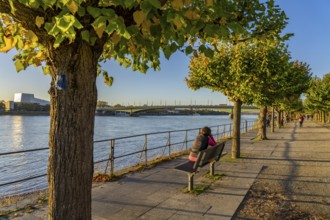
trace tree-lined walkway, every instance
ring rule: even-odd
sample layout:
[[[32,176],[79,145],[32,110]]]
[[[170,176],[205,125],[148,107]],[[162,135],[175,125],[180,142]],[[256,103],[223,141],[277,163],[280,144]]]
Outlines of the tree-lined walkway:
[[[256,136],[256,131],[250,132],[242,136],[242,152],[243,158],[233,162],[223,162],[220,167],[216,167],[216,173],[222,172],[226,175],[221,180],[211,180],[204,177],[200,174],[196,176],[195,185],[210,185],[210,187],[198,196],[181,192],[187,184],[187,175],[172,168],[187,158],[178,159],[163,163],[155,167],[129,175],[117,181],[103,184],[94,188],[92,205],[93,219],[229,219],[245,218],[252,219],[315,219],[312,217],[317,215],[317,219],[330,219],[330,130],[307,120],[303,127],[299,128],[298,124],[291,123],[273,133],[268,134],[269,140],[257,141],[250,140]],[[46,219],[46,207],[25,215],[16,219]],[[230,140],[226,146],[225,151],[230,152]]]
[[[307,120],[301,129],[297,123],[292,123],[276,132],[268,135],[270,140],[259,142],[251,142],[243,144],[247,157],[243,163],[262,164],[263,168],[256,180],[246,199],[242,205],[240,210],[238,216],[253,219],[330,219],[330,130]]]

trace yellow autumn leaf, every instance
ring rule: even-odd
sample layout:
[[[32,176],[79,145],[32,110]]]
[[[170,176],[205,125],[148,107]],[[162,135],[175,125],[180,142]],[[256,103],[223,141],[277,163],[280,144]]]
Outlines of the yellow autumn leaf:
[[[74,1],[72,0],[68,5],[67,3],[67,7],[72,14],[75,14],[78,10],[78,4]]]
[[[171,6],[172,4],[172,7],[176,10],[180,10],[184,7],[183,0],[173,0]]]
[[[40,60],[44,60],[46,58],[44,53],[42,51],[38,51],[35,57],[39,59]]]
[[[19,60],[18,59],[15,63],[16,71],[19,72],[24,69],[24,64]]]
[[[102,38],[105,28],[106,30],[106,26],[107,25],[103,24],[101,25],[97,28],[95,30],[96,33],[99,38]]]
[[[226,17],[223,17],[221,18],[219,23],[223,26],[225,26],[227,24],[227,20]]]
[[[184,0],[184,4],[185,6],[189,6],[192,2],[192,0]]]
[[[144,11],[135,11],[133,14],[133,18],[136,23],[136,24],[140,26],[143,22],[145,20],[146,16],[143,12]]]
[[[112,42],[115,44],[117,44],[120,40],[120,36],[117,34],[113,34],[112,38]]]
[[[205,0],[206,5],[209,6],[213,6],[213,0]]]
[[[183,25],[179,19],[173,19],[172,21],[177,28],[177,29],[181,29]]]
[[[26,36],[29,40],[29,41],[34,43],[38,41],[38,38],[33,31],[29,30],[28,30],[25,35],[26,35]]]
[[[184,16],[189,19],[192,20],[193,18],[193,11],[190,9],[189,9],[185,12]]]
[[[36,18],[36,22],[35,22],[38,28],[40,28],[44,23],[44,17],[41,17],[37,16]]]
[[[15,45],[15,42],[13,37],[4,37],[5,46],[1,48],[0,47],[0,52],[7,52],[12,49]]]
[[[200,15],[199,15],[198,11],[194,10],[194,11],[190,9],[189,9],[185,12],[184,16],[189,19],[192,20],[198,20],[200,19]]]
[[[151,22],[148,20],[146,20],[142,23],[142,27],[143,31],[149,33],[150,31]]]
[[[152,20],[154,24],[159,25],[160,23],[160,19],[156,18],[158,17],[153,17]]]

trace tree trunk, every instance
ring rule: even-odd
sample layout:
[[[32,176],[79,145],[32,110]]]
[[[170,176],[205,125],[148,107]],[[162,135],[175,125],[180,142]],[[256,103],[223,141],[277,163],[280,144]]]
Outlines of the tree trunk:
[[[232,147],[232,158],[239,158],[240,156],[240,131],[241,113],[241,108],[242,102],[239,100],[235,101],[234,101],[233,120],[233,128]]]
[[[273,105],[272,109],[272,113],[271,126],[271,132],[275,132],[275,125],[274,121],[275,117],[275,110]]]
[[[258,130],[257,139],[261,140],[265,140],[267,139],[266,132],[266,122],[267,110],[267,106],[262,106],[264,107],[260,107],[259,117],[258,122]]]
[[[93,148],[94,118],[97,99],[96,82],[98,55],[96,51],[84,42],[73,44],[55,50],[51,48],[49,51],[50,55],[50,63],[52,75],[52,84],[49,91],[51,100],[50,118],[51,116],[49,139],[50,154],[49,159],[48,174],[49,192],[48,219],[64,220],[69,219],[91,219],[91,191],[93,172]],[[61,90],[56,87],[56,75],[65,75],[66,81],[66,87]]]
[[[280,128],[281,126],[280,119],[281,121],[281,112],[279,109],[277,112],[277,128]]]

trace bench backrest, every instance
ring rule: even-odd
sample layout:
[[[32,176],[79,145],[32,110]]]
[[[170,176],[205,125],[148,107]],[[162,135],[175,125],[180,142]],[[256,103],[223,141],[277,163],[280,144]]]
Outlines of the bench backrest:
[[[198,168],[198,167],[202,167],[208,164],[212,161],[216,161],[220,159],[222,153],[225,145],[225,142],[222,142],[214,146],[208,148],[202,151],[200,151],[197,157],[197,160],[194,165],[194,170]]]

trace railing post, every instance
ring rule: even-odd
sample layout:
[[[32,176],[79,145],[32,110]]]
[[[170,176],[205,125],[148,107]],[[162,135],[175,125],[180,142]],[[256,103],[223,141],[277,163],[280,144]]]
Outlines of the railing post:
[[[245,120],[245,130],[246,134],[248,130],[248,122],[249,121]]]
[[[110,146],[110,176],[112,177],[114,174],[114,152],[115,140],[113,139],[111,139]]]
[[[146,166],[148,161],[147,154],[147,134],[145,134],[144,148],[143,151],[144,149],[145,160],[145,164]]]
[[[168,143],[169,151],[169,155],[168,155],[170,159],[171,155],[171,134],[170,136],[171,132],[169,130],[168,135]]]
[[[186,150],[188,150],[188,130],[186,130],[185,137],[186,146]]]
[[[224,125],[223,134],[223,138],[227,137],[226,136],[226,124]]]
[[[220,132],[219,128],[219,124],[217,127],[217,131],[216,140],[220,139],[219,138],[219,133],[220,135],[219,131]]]

